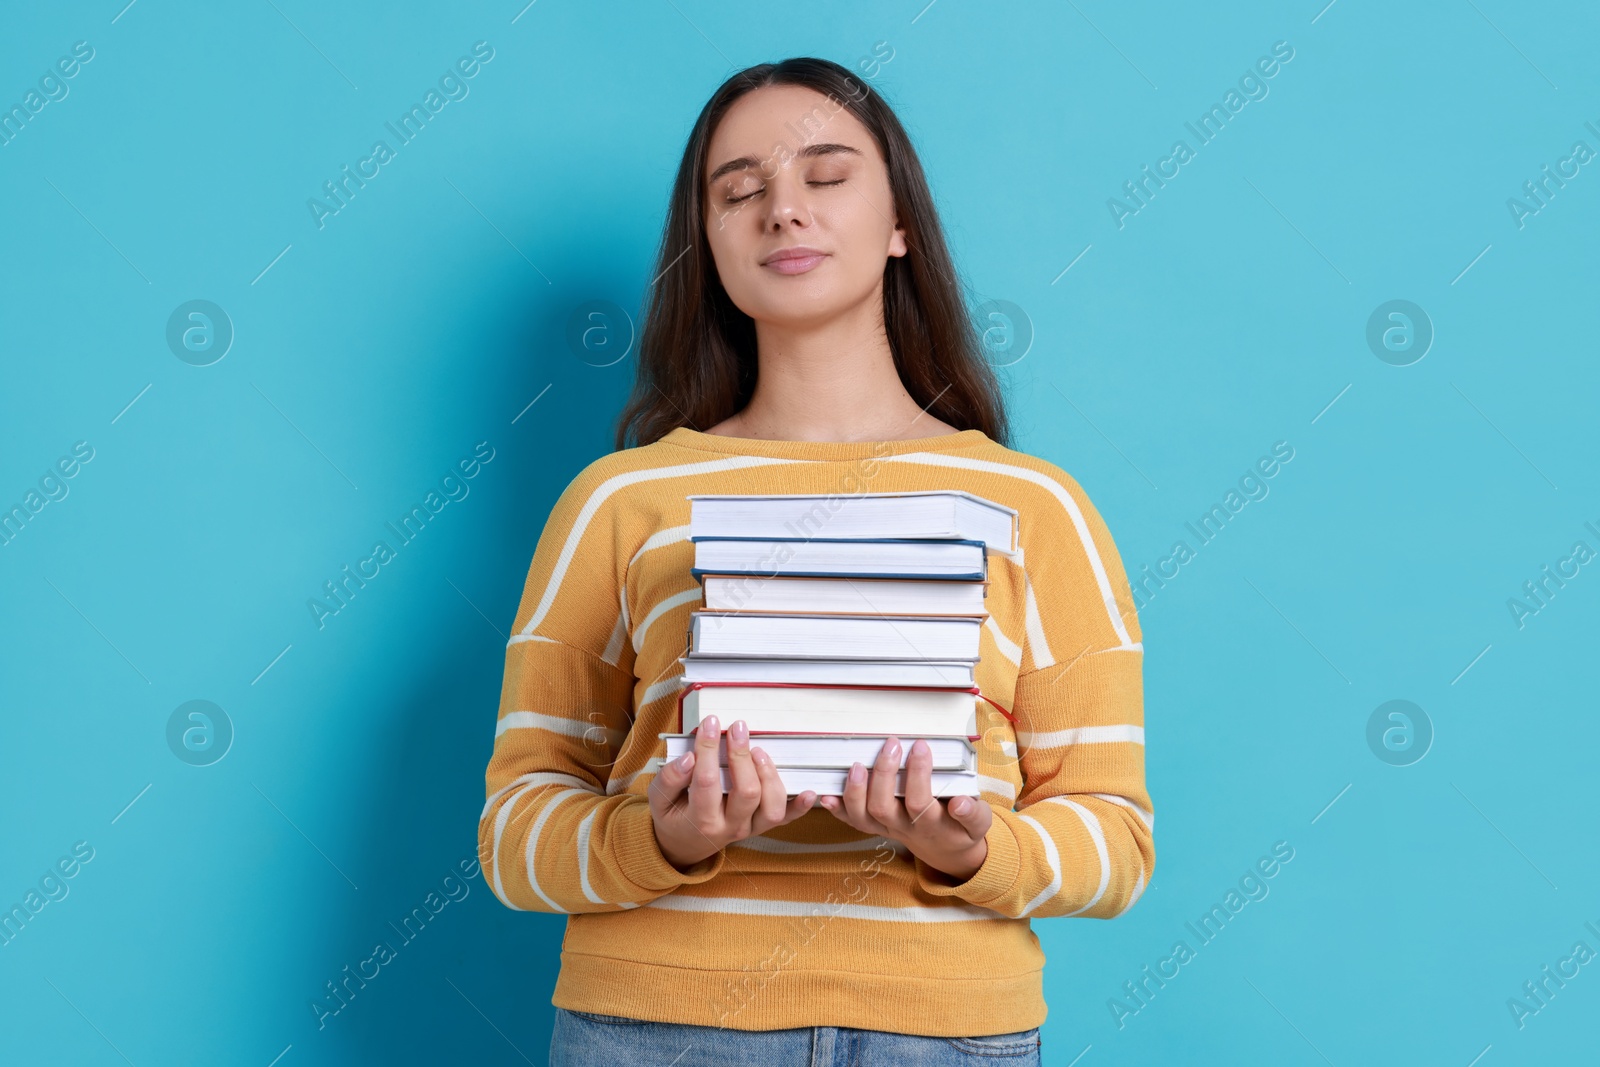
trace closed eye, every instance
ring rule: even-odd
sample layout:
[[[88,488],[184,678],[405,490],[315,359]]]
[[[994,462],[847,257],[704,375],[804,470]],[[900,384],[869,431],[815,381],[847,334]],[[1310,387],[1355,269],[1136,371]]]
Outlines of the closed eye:
[[[742,196],[725,198],[725,203],[732,204],[740,203],[766,190],[764,188],[753,191]],[[842,184],[849,179],[841,178],[836,180],[824,181],[817,181],[809,182],[808,184],[820,186],[834,186]]]

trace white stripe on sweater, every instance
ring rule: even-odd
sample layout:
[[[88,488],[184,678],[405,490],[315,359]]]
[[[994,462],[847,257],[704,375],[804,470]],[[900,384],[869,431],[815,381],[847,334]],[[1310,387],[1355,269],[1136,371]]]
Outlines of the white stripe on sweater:
[[[528,835],[524,853],[526,874],[531,890],[554,911],[558,913],[567,913],[567,909],[561,907],[544,892],[538,882],[535,871],[535,861],[539,836],[544,825],[553,811],[566,799],[589,790],[569,789],[555,794],[547,799]]]
[[[496,739],[509,730],[522,729],[541,729],[562,735],[583,739],[598,739],[603,736],[608,745],[620,745],[627,735],[627,731],[604,727],[597,723],[527,711],[512,711],[498,718],[495,735]]]
[[[622,776],[609,779],[605,787],[607,795],[615,795],[627,791],[632,782],[642,774],[656,772],[657,768],[648,761],[643,768]]]
[[[483,812],[480,816],[480,824],[497,800],[513,789],[517,790],[505,802],[497,812],[492,835],[489,866],[491,874],[490,882],[495,895],[509,908],[520,911],[525,910],[516,906],[506,896],[500,876],[499,861],[501,840],[512,811],[518,800],[537,787],[549,784],[568,784],[592,793],[598,792],[592,785],[574,776],[552,772],[533,772],[516,778],[488,797]]]
[[[1014,665],[1020,665],[1021,657],[1021,647],[1001,630],[992,613],[984,622],[984,628],[989,630],[1001,655]]]
[[[1062,882],[1062,875],[1058,850],[1052,837],[1043,825],[1031,816],[1018,812],[1016,816],[1035,830],[1043,846],[1047,863],[1052,876],[1051,882],[1022,909],[1021,916],[1026,917],[1044,902],[1059,892]]]
[[[600,904],[612,903],[605,900],[596,894],[589,879],[589,871],[591,852],[589,845],[592,825],[601,808],[597,804],[581,822],[577,830],[576,841],[577,858],[581,889],[585,896],[590,902]],[[616,902],[622,909],[637,908],[639,904],[631,902]]]
[[[575,776],[554,772],[532,772],[515,778],[488,796],[483,810],[480,816],[480,822],[487,817],[490,810],[498,799],[513,789],[530,784],[561,784],[588,789],[592,792],[599,792],[595,786]]]
[[[1141,857],[1139,875],[1134,889],[1125,906],[1116,914],[1120,916],[1127,913],[1142,895],[1146,887],[1146,879],[1143,862]]]
[[[632,639],[635,652],[640,653],[649,627],[668,612],[686,603],[700,603],[702,599],[702,589],[697,583],[688,589],[673,595],[655,605],[635,627]]]
[[[647,551],[686,540],[689,536],[690,526],[686,524],[681,526],[667,528],[657,531],[646,540],[629,560],[629,569]]]
[[[1070,519],[1085,553],[1108,616],[1110,624],[1122,647],[1131,648],[1134,644],[1123,620],[1104,565],[1082,511],[1077,503],[1060,483],[1046,474],[1012,464],[945,454],[923,452],[884,457],[885,462],[904,462],[982,471],[1018,478],[1043,487],[1055,497]]]
[[[1152,833],[1154,817],[1152,812],[1146,810],[1127,798],[1119,795],[1103,793],[1089,793],[1088,795],[1132,810]]]
[[[1060,747],[1077,744],[1087,744],[1129,742],[1141,745],[1145,744],[1143,726],[1128,724],[1082,727],[1046,732],[1017,731],[1018,744],[1024,749],[1040,749]]]
[[[843,903],[812,902],[742,898],[689,896],[680,891],[659,897],[647,903],[647,907],[688,912],[727,914],[766,917],[833,917],[886,922],[928,923],[1008,920],[995,911],[973,905],[888,907]]]
[[[538,783],[529,783],[509,797],[496,815],[491,846],[491,887],[499,899],[509,908],[520,911],[526,910],[511,902],[505,892],[501,878],[499,862],[501,839],[510,816],[518,801],[528,793],[537,787]]]
[[[683,684],[683,674],[680,672],[672,677],[647,687],[639,701],[639,709],[641,710],[649,704],[666,696],[676,694]]]
[[[983,775],[977,775],[977,783],[980,790],[996,794],[1008,800],[1015,800],[1017,793],[1017,787],[1011,782],[1001,779]]]
[[[576,840],[577,861],[581,891],[591,903],[607,903],[594,892],[589,877],[589,842],[592,824],[600,809],[597,804],[582,820],[577,829]]]
[[[614,665],[619,664],[621,650],[628,639],[629,621],[626,574],[618,591],[619,599],[619,617],[602,658]],[[658,531],[650,536],[631,557],[628,564],[629,569],[648,551],[686,540],[691,527],[684,525]]]
[[[1096,891],[1088,902],[1078,909],[1068,914],[1067,917],[1079,915],[1087,911],[1098,903],[1106,891],[1110,881],[1111,869],[1108,850],[1102,827],[1094,813],[1082,805],[1062,796],[1047,798],[1044,802],[1066,806],[1078,814],[1089,834],[1095,847],[1100,868],[1100,878]]]
[[[1032,655],[1034,669],[1042,669],[1055,663],[1039,613],[1031,581],[1024,571],[1025,611],[1025,630]]]
[[[619,666],[622,652],[628,638],[628,617],[626,601],[626,588],[619,590],[619,610],[617,619],[600,658],[611,666]]]
[[[586,499],[566,537],[539,600],[519,634],[530,636],[550,611],[572,561],[593,517],[613,494],[635,484],[662,479],[716,473],[751,467],[779,465],[798,461],[758,456],[736,456],[716,460],[695,462],[621,473],[605,480]]]

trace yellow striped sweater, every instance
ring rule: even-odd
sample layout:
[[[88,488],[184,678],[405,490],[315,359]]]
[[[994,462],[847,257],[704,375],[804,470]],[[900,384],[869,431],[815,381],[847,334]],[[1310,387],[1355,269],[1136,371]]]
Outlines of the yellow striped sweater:
[[[617,451],[591,462],[562,491],[538,540],[510,640],[479,833],[484,878],[507,908],[568,914],[553,1004],[570,1009],[745,1030],[830,1025],[939,1036],[1005,1033],[1038,1026],[1045,1018],[1043,954],[1029,919],[1059,916],[1115,918],[1137,901],[1154,870],[1153,807],[1145,785],[1141,633],[1121,560],[1106,526],[1076,481],[1050,462],[1004,447],[978,430],[889,442],[798,442],[732,438],[679,427],[650,445]],[[989,551],[987,609],[975,679],[984,694],[1014,714],[1016,726],[980,701],[980,785],[994,812],[985,863],[971,879],[957,884],[892,841],[860,834],[820,808],[680,871],[659,850],[648,805],[646,761],[666,751],[658,733],[674,731],[688,616],[703,605],[688,534],[691,493],[851,494],[928,489],[962,489],[1018,510],[1020,552]]]

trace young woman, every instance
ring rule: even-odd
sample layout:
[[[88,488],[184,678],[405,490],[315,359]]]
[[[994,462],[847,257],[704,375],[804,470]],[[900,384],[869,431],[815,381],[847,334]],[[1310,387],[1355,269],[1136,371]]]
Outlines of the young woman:
[[[1030,917],[1117,917],[1139,898],[1154,868],[1152,805],[1144,783],[1141,635],[1123,568],[1107,527],[1075,481],[1053,463],[1009,449],[999,389],[978,345],[918,160],[899,121],[874,91],[831,62],[805,58],[748,68],[721,85],[698,118],[679,168],[645,320],[635,392],[618,425],[617,451],[588,464],[562,492],[538,541],[511,640],[479,834],[485,879],[508,908],[569,914],[556,987],[551,1064],[1037,1064],[1044,960]],[[872,767],[855,766],[841,797],[790,796],[742,722],[702,721],[694,751],[655,770],[661,732],[675,732],[688,618],[703,603],[688,535],[689,493],[847,494],[962,489],[1019,511],[1020,551],[990,549],[977,685],[981,688],[980,797],[932,798],[926,742],[909,745],[905,796],[894,795],[902,745],[890,737]],[[731,787],[723,794],[716,749],[726,724]]]

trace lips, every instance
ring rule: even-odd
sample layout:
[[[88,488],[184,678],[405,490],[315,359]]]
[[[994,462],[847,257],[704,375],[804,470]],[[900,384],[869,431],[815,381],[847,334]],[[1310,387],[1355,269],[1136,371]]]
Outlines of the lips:
[[[763,266],[783,274],[797,274],[807,272],[822,262],[828,253],[806,246],[795,246],[780,250],[771,255],[763,262]]]

